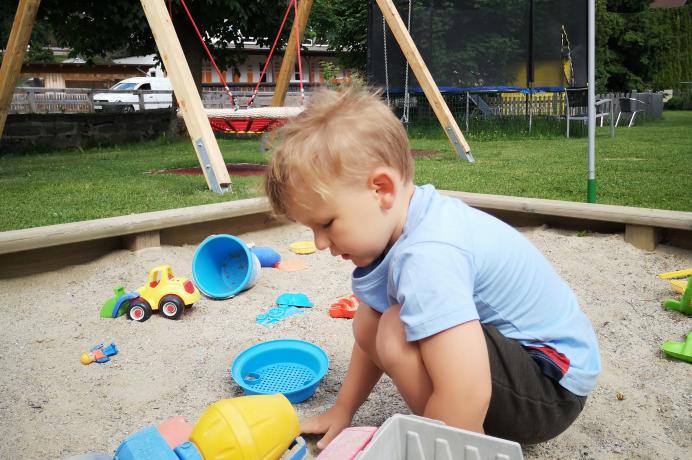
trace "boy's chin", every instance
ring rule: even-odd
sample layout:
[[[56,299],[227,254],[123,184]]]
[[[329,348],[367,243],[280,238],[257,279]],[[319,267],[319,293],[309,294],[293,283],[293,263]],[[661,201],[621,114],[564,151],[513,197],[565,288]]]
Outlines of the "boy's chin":
[[[349,258],[348,260],[355,266],[359,268],[362,268],[367,267],[372,264],[372,263],[374,259],[366,258],[361,258],[357,259]]]

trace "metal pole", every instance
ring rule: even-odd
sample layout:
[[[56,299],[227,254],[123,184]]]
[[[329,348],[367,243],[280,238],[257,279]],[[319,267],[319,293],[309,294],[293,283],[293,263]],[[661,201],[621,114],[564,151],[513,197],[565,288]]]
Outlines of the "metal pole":
[[[529,35],[528,39],[529,47],[529,53],[527,65],[527,85],[529,92],[526,97],[528,118],[528,130],[530,135],[532,131],[533,100],[534,67],[534,4],[533,0],[529,0]]]
[[[466,126],[465,126],[467,133],[469,130],[469,93],[467,90],[466,95],[466,113],[465,122]]]
[[[596,203],[596,177],[595,154],[595,136],[596,132],[595,101],[595,0],[588,0],[588,119],[588,171],[587,194],[587,203]]]

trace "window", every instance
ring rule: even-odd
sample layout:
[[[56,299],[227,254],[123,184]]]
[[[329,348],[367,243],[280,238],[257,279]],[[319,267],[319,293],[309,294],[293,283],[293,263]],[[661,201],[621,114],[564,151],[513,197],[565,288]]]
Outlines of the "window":
[[[268,81],[268,75],[270,71],[270,67],[267,67],[265,73],[262,77],[261,82],[264,83]],[[259,74],[257,75],[261,75],[262,71],[264,68],[266,61],[261,61],[259,64]]]
[[[151,90],[151,86],[150,83],[146,83],[144,84],[143,84],[137,89],[142,90]]]
[[[305,61],[301,60],[302,64],[303,76],[302,81],[303,79],[303,82],[309,81],[309,70],[307,65]],[[294,82],[298,82],[301,80],[300,75],[300,70],[297,63],[294,66],[294,75],[291,81]]]

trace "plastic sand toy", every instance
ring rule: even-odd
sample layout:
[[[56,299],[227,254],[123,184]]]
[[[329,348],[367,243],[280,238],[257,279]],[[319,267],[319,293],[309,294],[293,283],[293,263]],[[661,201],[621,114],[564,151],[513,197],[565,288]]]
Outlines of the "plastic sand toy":
[[[290,272],[303,270],[307,268],[307,264],[301,260],[292,259],[292,260],[281,261],[274,266],[276,268],[283,271]]]
[[[276,299],[276,304],[280,306],[291,306],[304,308],[305,307],[314,307],[314,305],[309,299],[307,295],[302,293],[283,293]]]
[[[668,356],[688,362],[692,363],[692,331],[686,336],[686,340],[683,342],[668,341],[662,344],[661,348]]]
[[[257,256],[253,253],[243,240],[232,235],[224,234],[208,236],[196,249],[193,257],[192,272],[195,284],[204,295],[212,299],[221,300],[229,299],[241,292],[251,288],[256,282],[261,271],[261,263]]]
[[[297,314],[303,314],[304,312],[300,309],[296,307],[290,306],[280,306],[269,309],[265,314],[258,314],[256,317],[256,323],[262,325],[268,325],[275,324],[279,322],[285,318]]]
[[[345,318],[350,319],[354,317],[360,303],[359,299],[354,295],[352,294],[342,299],[341,299],[330,306],[329,311],[330,317],[335,318]]]
[[[367,445],[377,430],[377,427],[350,427],[343,429],[318,456],[317,460],[353,460]]]
[[[128,318],[134,321],[143,322],[150,318],[154,310],[159,310],[163,317],[173,320],[180,319],[186,306],[190,306],[201,298],[201,294],[192,281],[186,278],[174,276],[172,269],[169,265],[161,265],[150,270],[147,283],[136,290],[139,295],[136,299],[129,300],[129,307],[127,311]]]
[[[124,315],[129,310],[130,304],[130,300],[136,299],[141,295],[136,291],[125,293],[123,286],[114,287],[114,297],[106,301],[103,305],[100,312],[100,316],[104,318],[115,318]]]
[[[280,262],[281,256],[276,251],[269,247],[251,246],[250,247],[251,252],[256,256],[260,263],[261,267],[266,268],[273,267]]]
[[[114,458],[120,460],[200,460],[223,459],[264,460],[301,460],[306,457],[307,451],[304,439],[298,436],[300,431],[298,418],[289,401],[283,395],[272,395],[250,396],[220,400],[207,407],[193,427],[182,416],[173,417],[155,426],[148,426],[125,438],[115,452],[115,457],[92,454],[73,458],[83,460]]]
[[[299,340],[274,340],[257,344],[240,353],[233,362],[230,369],[232,378],[244,391],[246,395],[269,394],[282,393],[292,403],[302,402],[313,395],[322,379],[328,370],[329,360],[325,352],[319,347],[311,343]]]
[[[661,279],[671,279],[670,283],[671,289],[675,292],[679,294],[683,294],[686,289],[688,285],[688,280],[681,278],[687,278],[692,276],[692,268],[658,274],[657,277]],[[679,278],[681,279],[674,279]]]
[[[675,310],[687,315],[692,315],[692,284],[690,281],[692,278],[692,276],[688,281],[684,291],[680,300],[668,299],[663,302],[664,307],[668,309]]]
[[[295,242],[289,245],[289,250],[297,254],[305,255],[314,253],[316,250],[314,243],[309,241],[298,241],[300,242]]]
[[[80,362],[85,365],[90,364],[94,362],[99,363],[104,363],[110,361],[110,356],[114,356],[119,352],[114,342],[109,345],[104,347],[103,342],[91,348],[89,353],[83,353],[80,358]]]

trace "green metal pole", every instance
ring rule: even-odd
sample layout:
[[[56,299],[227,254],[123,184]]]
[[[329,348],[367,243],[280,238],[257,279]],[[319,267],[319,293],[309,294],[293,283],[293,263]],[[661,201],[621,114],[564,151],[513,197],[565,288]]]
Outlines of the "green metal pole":
[[[590,203],[595,203],[596,201],[596,182],[595,178],[593,179],[589,178],[587,182],[587,202]]]

